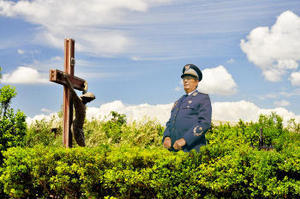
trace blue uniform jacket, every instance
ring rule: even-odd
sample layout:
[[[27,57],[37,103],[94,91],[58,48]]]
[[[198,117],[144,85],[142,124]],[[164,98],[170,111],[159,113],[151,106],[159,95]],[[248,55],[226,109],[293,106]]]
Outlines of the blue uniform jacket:
[[[211,125],[211,117],[212,111],[210,99],[208,95],[200,92],[196,90],[195,92],[188,96],[186,95],[182,96],[179,100],[175,102],[173,107],[171,111],[171,116],[169,120],[166,124],[166,128],[164,132],[163,140],[164,142],[165,137],[170,137],[172,142],[170,151],[176,151],[172,148],[175,141],[181,138],[185,138],[186,144],[182,149],[183,151],[187,152],[193,149],[199,150],[201,146],[206,144],[205,134]]]

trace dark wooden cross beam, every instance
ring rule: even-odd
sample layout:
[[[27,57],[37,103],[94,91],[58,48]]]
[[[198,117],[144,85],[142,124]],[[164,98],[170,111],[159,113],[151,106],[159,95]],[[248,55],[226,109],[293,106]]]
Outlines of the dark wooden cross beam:
[[[52,82],[58,83],[59,84],[64,85],[63,106],[63,143],[66,148],[72,147],[72,138],[71,127],[73,120],[73,104],[72,99],[70,96],[70,92],[68,88],[64,79],[63,74],[67,74],[74,88],[83,92],[86,87],[86,82],[85,80],[75,76],[74,75],[75,58],[74,57],[75,51],[74,47],[76,42],[72,39],[69,38],[64,40],[64,72],[61,71],[56,69],[51,69],[49,73],[49,80]]]

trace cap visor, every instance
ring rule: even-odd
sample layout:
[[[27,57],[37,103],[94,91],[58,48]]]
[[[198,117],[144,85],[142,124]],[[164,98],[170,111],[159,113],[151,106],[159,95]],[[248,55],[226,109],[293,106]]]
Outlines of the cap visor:
[[[180,76],[182,77],[180,78],[184,78],[185,76],[189,76],[197,79],[198,81],[198,77],[194,75],[190,74],[184,74]]]

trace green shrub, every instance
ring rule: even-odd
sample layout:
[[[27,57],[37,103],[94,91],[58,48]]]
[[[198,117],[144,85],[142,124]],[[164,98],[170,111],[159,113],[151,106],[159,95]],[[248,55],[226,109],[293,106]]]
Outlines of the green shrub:
[[[223,153],[220,157],[215,157],[215,151],[212,145],[203,146],[198,154],[194,151],[189,153],[179,152],[170,152],[160,147],[141,148],[128,145],[117,147],[103,145],[95,148],[77,148],[69,149],[39,146],[32,148],[12,148],[5,152],[5,165],[0,179],[4,186],[4,191],[13,198],[30,198],[35,197],[42,198],[53,197],[62,198],[66,196],[73,198],[102,198],[109,196],[120,198],[219,198],[296,198],[300,196],[299,184],[299,148],[295,147],[284,153],[273,151],[260,151],[249,146],[238,146],[229,153]]]
[[[107,144],[119,146],[125,144],[135,146],[145,147],[156,146],[160,146],[164,129],[164,127],[156,121],[147,120],[143,122],[138,122],[126,123],[126,119],[125,115],[121,115],[114,112],[112,112],[112,119],[106,122],[94,120],[90,121],[86,121],[84,126],[84,130],[86,138],[86,142],[87,146],[94,147],[103,144]]]
[[[26,123],[25,121],[26,117],[22,111],[18,110],[15,114],[13,109],[10,106],[11,101],[17,94],[14,87],[7,85],[0,88],[0,166],[2,166],[3,161],[3,157],[2,153],[11,147],[20,146],[24,146],[24,139],[26,131]],[[0,197],[3,198],[7,197],[3,193],[3,185],[4,184],[0,183]],[[1,175],[1,168],[0,173]],[[1,72],[1,66],[0,71]],[[1,78],[1,73],[0,75]]]
[[[56,121],[54,117],[49,121],[42,120],[40,121],[35,121],[28,127],[25,138],[25,145],[28,147],[32,147],[36,145],[53,146],[62,146],[62,121],[61,123],[60,121],[58,126]]]
[[[9,148],[5,155],[5,160],[1,172],[0,182],[3,186],[3,191],[11,198],[121,198],[299,198],[300,194],[299,154],[300,134],[296,132],[298,124],[293,123],[293,127],[284,128],[280,117],[274,114],[261,116],[258,122],[245,123],[241,120],[235,127],[228,123],[217,126],[213,125],[206,135],[209,144],[200,148],[200,153],[193,151],[189,153],[179,152],[170,152],[162,147],[161,141],[164,127],[157,122],[147,120],[140,122],[126,123],[126,116],[116,113],[112,113],[112,119],[107,121],[86,121],[84,126],[87,148],[75,147],[71,149],[61,148],[61,127],[58,128],[58,135],[55,139],[51,132],[54,122],[39,121],[29,127],[26,137],[26,147]]]
[[[16,114],[14,111],[10,106],[11,99],[16,96],[16,92],[14,88],[8,85],[9,86],[3,86],[0,90],[0,149],[1,151],[5,150],[10,147],[18,146],[22,146],[24,143],[24,138],[26,130],[26,125],[25,121],[26,117],[23,112],[22,112],[18,110]]]

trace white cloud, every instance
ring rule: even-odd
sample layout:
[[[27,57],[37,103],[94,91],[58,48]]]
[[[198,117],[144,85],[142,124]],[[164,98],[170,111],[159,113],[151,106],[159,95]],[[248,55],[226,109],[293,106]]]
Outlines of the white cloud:
[[[54,56],[56,57],[52,57],[51,60],[54,61],[59,61],[63,62],[63,58],[59,56]]]
[[[45,77],[48,77],[48,74],[42,74],[38,72],[38,70],[28,67],[18,67],[17,69],[10,74],[6,73],[7,74],[3,74],[1,81],[3,83],[22,84],[28,84],[43,83],[47,83],[50,81]]]
[[[278,93],[274,94],[276,93],[270,93],[268,94],[264,94],[266,95],[259,96],[259,99],[263,100],[268,99],[273,99],[278,97],[280,95]]]
[[[300,86],[300,72],[295,72],[291,73],[289,80],[290,80],[292,85],[296,86]]]
[[[123,76],[119,73],[108,73],[92,72],[79,72],[75,75],[81,78],[86,80],[91,79],[101,79],[114,77]]]
[[[64,71],[63,67],[64,63],[63,58],[59,56],[55,56],[50,58],[46,60],[38,61],[40,60],[33,60],[33,62],[24,66],[19,67],[9,74],[4,74],[1,82],[4,83],[29,84],[40,83],[49,83],[49,72],[50,68],[53,69],[58,69]],[[76,60],[76,65],[75,76],[88,80],[89,79],[109,78],[121,75],[118,73],[98,72],[99,65],[98,63],[85,60],[81,59]]]
[[[279,100],[281,101],[276,101],[275,100],[274,105],[280,107],[289,106],[290,104],[290,102],[285,100]]]
[[[287,97],[300,96],[300,88],[296,88],[298,89],[295,89],[289,92],[284,92],[286,91],[279,92],[279,94],[285,97]]]
[[[213,113],[213,118],[214,120],[235,122],[239,120],[240,119],[247,121],[254,121],[257,119],[260,108],[253,103],[247,101],[241,100],[243,101],[233,102],[217,102],[213,103],[212,107]]]
[[[130,58],[134,61],[139,61],[144,60],[142,58],[135,56],[134,56]]]
[[[27,63],[22,66],[23,67],[27,68],[31,68],[38,71],[43,74],[43,77],[48,78],[48,75],[50,68],[55,69],[63,70],[64,62],[62,57],[57,56],[44,60],[33,60],[32,63]],[[29,53],[37,53],[33,51],[32,51]],[[78,65],[77,61],[76,63],[76,67]]]
[[[257,121],[257,118],[258,120],[260,114],[265,114],[269,115],[273,112],[275,112],[282,117],[283,117],[283,121],[285,125],[286,124],[288,123],[286,122],[292,118],[295,118],[297,122],[300,122],[300,115],[296,115],[292,112],[291,112],[284,108],[278,107],[280,108],[267,109],[261,108],[251,102],[242,100],[243,101],[229,102],[217,102],[213,103],[212,107],[213,111],[213,119],[218,121],[222,121],[237,122],[240,118],[244,121]]]
[[[288,98],[296,96],[299,96],[300,94],[300,89],[298,88],[296,89],[294,89],[288,92],[284,91],[277,92],[275,93],[271,93],[258,96],[258,98],[262,100],[266,100],[280,98]]]
[[[142,121],[146,118],[148,118],[156,120],[162,124],[165,125],[168,120],[170,116],[170,112],[173,105],[173,103],[167,104],[149,105],[151,104],[130,105],[126,105],[120,101],[115,101],[104,104],[99,107],[87,107],[87,119],[105,120],[110,119],[108,116],[111,111],[115,111],[119,113],[127,115],[128,122],[137,121]],[[240,118],[244,121],[257,121],[260,114],[265,114],[270,115],[273,111],[280,115],[283,119],[284,124],[287,124],[287,121],[292,118],[295,118],[297,122],[300,122],[300,115],[296,115],[284,108],[279,108],[267,109],[261,108],[251,102],[242,100],[243,101],[229,102],[216,102],[212,104],[212,118],[214,121],[233,122],[238,122]],[[31,123],[35,120],[39,120],[43,119],[48,121],[57,114],[52,114],[48,115],[41,114],[43,115],[38,115],[33,118],[28,118],[27,122]]]
[[[220,66],[213,68],[209,68],[202,70],[203,77],[201,81],[199,82],[198,86],[198,90],[201,92],[209,94],[224,95],[230,95],[235,94],[237,90],[237,86],[232,76],[226,69],[224,66],[220,65]],[[175,89],[175,91],[179,91],[183,90],[183,84],[181,80],[178,85]]]
[[[243,52],[247,54],[248,59],[256,65],[262,70],[264,77],[268,80],[273,82],[280,81],[283,75],[292,70],[297,69],[300,58],[300,42],[299,38],[300,32],[300,17],[290,11],[283,12],[278,18],[276,22],[271,28],[267,27],[258,27],[252,30],[247,37],[247,41],[242,38],[240,45]]]
[[[181,92],[180,91],[184,92],[183,85],[183,83],[181,79],[178,83],[178,84],[175,88],[174,90],[177,92]]]
[[[227,95],[231,95],[237,92],[237,86],[232,76],[226,69],[224,66],[220,65],[220,66],[213,68],[204,69],[202,72],[203,74],[203,78],[201,82],[199,83],[198,88],[199,91],[202,92],[209,94]]]
[[[231,64],[235,62],[236,61],[232,58],[228,60],[227,63]]]
[[[296,115],[296,114],[292,112],[287,110],[287,109],[280,107],[279,108],[267,109],[262,109],[258,112],[261,114],[266,114],[268,115],[272,113],[273,112],[274,112],[279,115],[283,118],[283,123],[286,124],[287,124],[287,121],[293,118],[295,118],[298,123],[300,122],[300,115]]]
[[[169,119],[170,115],[170,111],[172,107],[173,103],[169,104],[161,105],[160,104],[156,105],[143,104],[137,105],[125,105],[120,101],[115,101],[101,105],[99,108],[93,107],[89,107],[87,110],[87,119],[92,119],[92,118],[96,119],[101,120],[105,119],[106,115],[107,117],[111,111],[115,111],[119,113],[126,114],[127,117],[129,122],[136,120],[140,120],[146,117],[159,121],[163,121],[163,123]]]
[[[131,39],[125,34],[115,29],[106,28],[112,25],[120,26],[118,25],[128,24],[127,16],[133,12],[145,12],[151,7],[171,2],[171,0],[112,0],[87,0],[83,1],[79,0],[67,0],[63,1],[57,0],[43,0],[21,1],[6,1],[0,0],[0,15],[8,17],[20,17],[31,23],[40,25],[39,31],[36,37],[38,41],[41,41],[45,44],[60,48],[63,46],[62,42],[64,38],[69,37],[77,38],[76,39],[78,50],[88,52],[93,54],[108,55],[121,52],[132,43]]]
[[[41,112],[48,113],[52,113],[53,111],[49,109],[45,108],[43,108],[42,107]]]
[[[86,29],[75,29],[71,27],[66,30],[60,30],[56,31],[56,30],[51,31],[47,30],[40,32],[36,37],[37,43],[46,42],[45,44],[53,46],[57,48],[63,48],[63,39],[67,37],[71,37],[76,38],[76,51],[87,52],[91,54],[96,55],[108,56],[122,52],[134,42],[130,38],[126,37],[123,33],[111,31],[106,31],[99,29],[100,30],[89,27],[86,27]]]
[[[178,86],[175,88],[176,89],[174,90],[178,92],[182,90],[182,87]]]
[[[143,57],[137,56],[133,56],[132,55],[131,60],[136,61],[159,61],[172,60],[176,60],[185,59],[193,57],[193,56],[190,55],[188,56],[178,56],[180,55],[173,57],[175,56],[163,56],[159,55],[157,56],[153,56],[155,57],[149,56],[151,57],[147,56]],[[194,57],[198,57],[196,56],[194,56]]]
[[[25,51],[20,49],[19,50],[18,48],[17,53],[21,55],[25,53]]]
[[[27,117],[26,119],[26,123],[29,125],[33,124],[35,121],[39,121],[44,120],[45,122],[54,121],[54,125],[55,124],[59,123],[59,118],[57,113],[53,113],[46,115],[47,114],[42,114],[34,116],[33,118]]]

